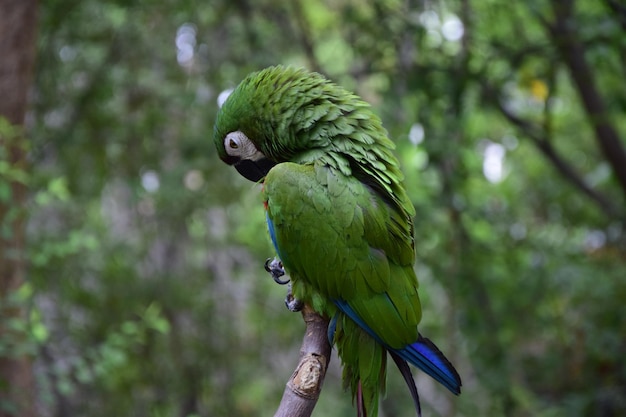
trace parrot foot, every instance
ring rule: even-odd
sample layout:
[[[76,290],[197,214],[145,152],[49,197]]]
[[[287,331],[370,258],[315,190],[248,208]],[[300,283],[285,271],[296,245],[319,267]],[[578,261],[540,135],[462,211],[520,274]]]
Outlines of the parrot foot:
[[[288,291],[285,300],[285,304],[289,311],[294,312],[298,312],[302,310],[304,306],[303,302],[295,298],[292,293],[291,285],[288,286]]]
[[[271,274],[272,277],[275,282],[280,285],[284,285],[290,282],[290,279],[285,280],[281,280],[280,277],[284,276],[285,272],[282,263],[276,258],[272,259],[268,258],[266,261],[264,266],[266,271]]]
[[[268,258],[266,261],[264,266],[266,271],[270,274],[275,282],[281,285],[289,284],[290,283],[289,279],[284,280],[280,278],[285,275],[285,271],[283,266],[281,262],[276,258]],[[301,311],[304,306],[304,303],[294,297],[292,293],[291,285],[289,285],[288,288],[287,294],[285,298],[285,304],[288,309],[292,312],[297,312]]]

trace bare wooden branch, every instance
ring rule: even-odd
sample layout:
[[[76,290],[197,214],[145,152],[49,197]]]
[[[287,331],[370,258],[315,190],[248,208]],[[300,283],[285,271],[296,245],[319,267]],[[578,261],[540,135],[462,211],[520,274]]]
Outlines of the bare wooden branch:
[[[299,362],[292,375],[286,385],[280,405],[274,417],[307,417],[311,415],[319,397],[330,360],[331,349],[327,334],[329,319],[318,314],[306,304],[302,310],[303,319],[306,324],[306,329],[301,348]]]

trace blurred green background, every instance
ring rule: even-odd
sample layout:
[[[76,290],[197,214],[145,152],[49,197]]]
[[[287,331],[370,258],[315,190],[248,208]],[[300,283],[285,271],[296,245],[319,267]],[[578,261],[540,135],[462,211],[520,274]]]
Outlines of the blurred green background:
[[[299,314],[288,313],[283,304],[285,288],[277,286],[263,269],[265,258],[275,255],[266,234],[259,189],[218,160],[211,142],[219,98],[250,72],[274,64],[291,64],[319,71],[371,102],[395,142],[410,195],[416,207],[415,236],[424,313],[420,331],[435,341],[457,366],[465,387],[458,399],[416,371],[424,416],[626,416],[626,178],[619,174],[624,155],[603,148],[610,140],[607,125],[623,154],[626,135],[626,8],[617,0],[444,1],[388,0],[271,0],[153,1],[47,0],[39,3],[36,69],[28,120],[27,280],[17,293],[17,302],[29,311],[24,328],[28,337],[17,344],[1,338],[0,352],[18,349],[33,358],[37,414],[43,416],[269,416],[276,410],[285,384],[296,363],[304,325]],[[356,416],[348,392],[341,390],[340,363],[335,356],[314,416]],[[409,393],[395,369],[390,368],[387,396],[381,404],[381,417],[414,416]]]

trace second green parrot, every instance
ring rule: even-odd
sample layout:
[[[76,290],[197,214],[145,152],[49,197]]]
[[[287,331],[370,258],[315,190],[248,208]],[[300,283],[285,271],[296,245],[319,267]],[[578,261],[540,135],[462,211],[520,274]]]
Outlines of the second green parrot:
[[[418,328],[422,313],[418,292],[418,283],[413,266],[415,259],[412,217],[415,212],[402,184],[403,176],[393,152],[394,146],[380,120],[363,100],[318,74],[290,67],[276,66],[249,75],[227,98],[216,117],[214,140],[220,158],[252,182],[262,182],[268,229],[276,251],[291,279],[293,294],[298,300],[310,304],[315,311],[332,319],[328,338],[336,347],[343,364],[344,383],[351,388],[359,415],[373,417],[377,416],[379,392],[385,387],[387,353],[391,356],[407,382],[419,413],[419,397],[407,362],[424,371],[455,394],[460,394],[461,381],[457,371],[431,341],[420,335]]]

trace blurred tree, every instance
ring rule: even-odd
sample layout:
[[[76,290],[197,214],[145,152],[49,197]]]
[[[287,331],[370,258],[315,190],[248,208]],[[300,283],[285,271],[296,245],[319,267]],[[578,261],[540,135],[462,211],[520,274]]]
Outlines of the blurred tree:
[[[33,400],[35,392],[32,371],[32,353],[29,349],[30,336],[28,332],[27,306],[24,299],[25,277],[25,216],[27,169],[27,144],[23,129],[27,107],[27,96],[31,86],[36,48],[35,38],[37,1],[2,1],[0,5],[0,57],[0,129],[0,416],[34,416]]]

